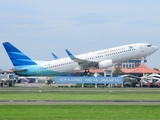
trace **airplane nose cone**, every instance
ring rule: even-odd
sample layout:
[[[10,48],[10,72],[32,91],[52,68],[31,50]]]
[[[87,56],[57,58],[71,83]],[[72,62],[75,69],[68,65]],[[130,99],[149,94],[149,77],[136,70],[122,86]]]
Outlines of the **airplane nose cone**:
[[[154,51],[157,51],[159,48],[156,46],[154,46]]]
[[[153,50],[154,52],[158,50],[159,48],[157,46],[153,46]]]

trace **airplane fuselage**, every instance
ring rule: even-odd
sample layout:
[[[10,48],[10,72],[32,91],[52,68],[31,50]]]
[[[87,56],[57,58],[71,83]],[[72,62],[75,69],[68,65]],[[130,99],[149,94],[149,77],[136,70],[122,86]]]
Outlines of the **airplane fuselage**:
[[[99,63],[103,61],[109,60],[113,62],[113,63],[120,62],[124,61],[138,58],[145,57],[153,53],[158,50],[158,47],[145,43],[138,43],[136,44],[132,44],[116,47],[93,52],[88,53],[75,56],[75,57],[89,62],[88,63],[92,62],[96,62]],[[33,66],[27,65],[22,67],[17,67],[17,69],[23,68],[28,70],[26,71],[15,72],[19,75],[34,76],[52,76],[59,75],[71,72],[76,72],[74,71],[82,70],[85,68],[85,64],[82,66],[84,66],[82,69],[81,63],[79,63],[73,60],[69,57],[67,57],[65,58],[59,59],[51,61],[39,63],[36,64],[38,65],[31,65]],[[90,68],[100,69],[99,68],[98,66],[92,66]],[[108,68],[107,66],[106,68]],[[86,63],[87,65],[87,62]]]

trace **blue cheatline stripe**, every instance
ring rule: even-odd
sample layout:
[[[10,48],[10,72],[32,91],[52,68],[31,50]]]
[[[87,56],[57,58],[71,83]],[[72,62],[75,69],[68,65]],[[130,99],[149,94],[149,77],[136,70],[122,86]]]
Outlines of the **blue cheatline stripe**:
[[[47,69],[44,68],[38,65],[34,65],[30,66],[31,65],[27,66],[26,66],[22,68],[27,70],[28,71],[24,71],[16,72],[17,75],[21,75],[22,77],[22,75],[29,76],[52,76],[66,74],[65,72],[60,72]]]

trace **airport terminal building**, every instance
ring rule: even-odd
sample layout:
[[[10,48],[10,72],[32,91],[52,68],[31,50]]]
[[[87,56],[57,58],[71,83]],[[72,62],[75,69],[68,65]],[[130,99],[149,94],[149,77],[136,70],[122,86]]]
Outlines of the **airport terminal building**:
[[[31,76],[33,77],[18,76],[14,74],[12,70],[7,70],[9,71],[1,71],[0,74],[0,86],[3,87],[11,87],[16,85],[14,84],[19,84],[23,82],[24,83],[47,83],[45,82],[49,79],[55,82],[59,77],[37,77]],[[134,78],[138,80],[139,83],[140,81],[142,76],[145,74],[149,75],[154,74],[160,74],[160,71],[157,71],[153,69],[149,68],[143,64],[142,64],[138,67],[133,69],[131,68],[124,68],[120,69],[124,72],[125,75],[123,76],[125,80],[127,78]],[[112,78],[112,72],[113,72],[115,68],[112,68],[108,69],[90,69],[91,74],[94,78],[99,77],[108,77]],[[73,77],[75,81],[75,78],[74,77],[77,77],[77,79],[80,79],[79,77],[84,78],[83,73],[85,71],[78,71],[78,72],[67,74],[60,77],[63,77],[61,78],[66,77],[67,80],[72,79],[73,81],[72,77]],[[147,82],[154,83],[155,85],[159,85],[157,84],[160,83],[160,76],[159,79],[156,75],[153,80],[153,75],[152,77],[148,77],[144,78],[147,80],[143,80],[144,84],[146,85],[149,83]],[[103,83],[99,81],[101,80],[96,79],[97,83],[96,82],[94,83],[93,82],[89,83],[83,81],[83,82],[81,83],[83,88],[84,84],[94,84],[96,86],[97,84],[101,84]],[[111,83],[104,82],[103,84],[111,85],[112,86],[114,84],[120,84],[115,82]],[[66,83],[68,82],[62,84],[73,84],[72,82],[70,83]],[[76,82],[75,82],[74,84],[81,84]],[[94,79],[90,77],[90,80]],[[60,84],[58,80],[57,83],[58,84]],[[121,84],[120,86],[122,86]]]

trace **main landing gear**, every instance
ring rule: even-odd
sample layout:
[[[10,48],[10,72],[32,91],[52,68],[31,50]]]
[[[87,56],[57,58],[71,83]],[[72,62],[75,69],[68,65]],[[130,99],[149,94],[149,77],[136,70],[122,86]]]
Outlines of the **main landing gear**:
[[[83,74],[83,76],[91,76],[91,72],[89,70],[85,70]]]

